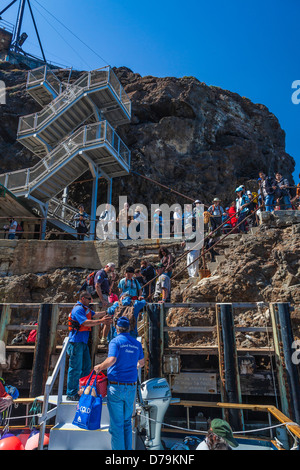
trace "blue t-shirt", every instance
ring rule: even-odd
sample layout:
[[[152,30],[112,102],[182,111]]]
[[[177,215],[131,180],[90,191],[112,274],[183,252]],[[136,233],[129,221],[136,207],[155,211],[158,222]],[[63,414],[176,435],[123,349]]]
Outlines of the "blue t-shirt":
[[[141,289],[141,287],[139,283],[136,279],[133,279],[129,280],[125,278],[123,278],[119,283],[118,288],[121,289],[123,295],[125,293],[132,297],[137,297],[139,296],[139,292]]]
[[[110,287],[108,276],[104,269],[103,269],[99,271],[98,271],[95,276],[95,287],[98,283],[101,287],[102,294],[109,295]]]
[[[133,305],[134,307],[133,313],[136,320],[136,322],[135,327],[133,331],[130,331],[130,335],[134,337],[135,338],[138,336],[137,323],[138,318],[141,311],[146,305],[147,304],[146,300],[135,300]],[[114,316],[116,310],[119,306],[119,302],[115,302],[112,306],[107,309],[107,314]],[[127,306],[131,305],[131,299],[127,298],[123,298],[125,299],[122,299],[122,304],[123,306]],[[112,327],[113,331],[112,333],[112,337],[115,337],[116,333],[116,331],[114,327]]]
[[[71,313],[71,318],[76,321],[81,325],[87,320],[87,313],[90,311],[92,315],[92,318],[95,314],[95,312],[89,309],[85,309],[82,303],[78,301],[76,305],[73,309]],[[79,331],[74,330],[69,333],[70,342],[81,342],[87,344],[89,339],[89,336],[90,332],[88,331],[79,332]]]
[[[138,361],[143,359],[144,355],[141,343],[135,339],[128,333],[121,333],[110,342],[108,357],[116,357],[117,359],[116,363],[108,369],[107,374],[108,380],[123,383],[133,383],[137,381],[138,374],[137,367]]]

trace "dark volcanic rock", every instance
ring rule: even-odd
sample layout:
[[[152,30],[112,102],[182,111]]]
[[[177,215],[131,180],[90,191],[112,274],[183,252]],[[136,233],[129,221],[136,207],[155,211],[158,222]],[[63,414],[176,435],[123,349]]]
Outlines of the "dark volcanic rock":
[[[269,173],[279,170],[292,181],[292,174],[295,162],[285,151],[285,134],[275,116],[262,104],[254,104],[248,99],[217,87],[210,87],[192,77],[175,78],[171,77],[159,78],[150,76],[142,77],[125,67],[114,69],[133,103],[132,123],[117,130],[132,151],[132,169],[164,184],[192,198],[200,198],[206,203],[210,203],[212,198],[217,195],[227,202],[232,200],[236,185],[257,179],[258,170],[262,169]],[[4,63],[0,67],[0,80],[4,80],[7,86],[7,106],[0,106],[0,170],[3,172],[32,166],[38,160],[15,140],[19,116],[39,111],[39,107],[25,91],[26,71]],[[114,183],[114,203],[117,204],[119,195],[127,195],[130,203],[139,202],[144,204],[186,202],[148,182],[133,173],[130,177],[117,178]],[[91,191],[91,182],[84,185],[75,185],[70,188],[70,202],[75,204],[82,200],[89,206]],[[104,202],[106,191],[103,182],[99,192],[99,202]],[[73,72],[72,81],[79,77],[79,72]],[[88,174],[80,179],[90,179]]]

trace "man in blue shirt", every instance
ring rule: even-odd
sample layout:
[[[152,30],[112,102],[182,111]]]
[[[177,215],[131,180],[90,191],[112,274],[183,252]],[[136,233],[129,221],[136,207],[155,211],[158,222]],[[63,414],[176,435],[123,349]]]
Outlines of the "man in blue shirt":
[[[90,334],[92,327],[102,324],[112,324],[112,317],[106,314],[106,312],[99,312],[95,313],[90,307],[92,299],[91,295],[86,291],[81,291],[79,300],[72,310],[69,316],[69,344],[67,349],[67,353],[69,356],[69,364],[67,384],[67,399],[71,401],[77,401],[79,398],[78,392],[79,386],[79,378],[88,376],[91,371],[91,359],[88,344]]]
[[[121,300],[126,297],[130,297],[133,300],[141,300],[143,299],[142,292],[142,288],[139,283],[134,277],[134,269],[133,267],[129,267],[126,269],[125,278],[121,279],[118,286],[119,290],[120,297],[118,298]]]
[[[121,317],[117,323],[117,330],[118,336],[110,342],[108,357],[104,362],[94,368],[97,374],[107,369],[108,387],[107,399],[110,416],[110,429],[112,450],[132,450],[132,426],[131,421],[134,409],[134,405],[136,394],[136,390],[138,374],[138,368],[143,367],[145,363],[143,350],[141,343],[129,335],[130,321],[125,317]]]

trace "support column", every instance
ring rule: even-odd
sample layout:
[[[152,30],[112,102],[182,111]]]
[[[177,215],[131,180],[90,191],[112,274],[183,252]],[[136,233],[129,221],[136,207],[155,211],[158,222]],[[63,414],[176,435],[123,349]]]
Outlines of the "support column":
[[[224,403],[232,403],[241,404],[242,401],[237,353],[232,304],[217,304],[216,309],[219,357],[219,365],[222,401]],[[244,420],[242,410],[236,409],[224,409],[224,417],[230,424],[235,431],[239,431],[244,429]]]
[[[292,347],[294,341],[294,337],[292,329],[290,313],[290,307],[288,303],[275,303],[270,305],[273,333],[275,354],[277,370],[277,374],[280,392],[282,412],[300,425],[300,386],[299,375],[297,365],[293,361],[293,355],[294,351]]]
[[[161,376],[162,366],[161,347],[161,330],[160,326],[161,318],[161,312],[159,304],[152,304],[147,306],[148,330],[148,353],[147,357],[148,359],[148,363],[146,366],[146,370],[148,370],[148,375],[147,379],[156,378]]]
[[[90,240],[95,240],[96,238],[96,217],[97,209],[98,191],[99,173],[97,169],[95,172],[95,176],[93,182],[92,196],[91,213],[90,235]]]
[[[32,380],[30,393],[30,397],[34,398],[43,394],[46,381],[47,381],[49,368],[51,349],[51,336],[49,333],[51,329],[52,305],[48,304],[42,304],[40,310],[38,320],[38,326],[34,358],[32,372]]]
[[[47,223],[48,212],[48,208],[49,204],[47,202],[44,206],[41,205],[42,217],[43,218],[41,224],[41,240],[45,240]]]
[[[107,203],[111,205],[112,203],[112,193],[113,179],[111,178],[112,179],[107,180],[108,185],[107,194]]]

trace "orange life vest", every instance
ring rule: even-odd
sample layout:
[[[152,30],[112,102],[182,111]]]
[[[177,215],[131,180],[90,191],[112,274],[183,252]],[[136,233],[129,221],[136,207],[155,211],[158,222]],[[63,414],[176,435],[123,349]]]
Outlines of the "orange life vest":
[[[80,325],[77,321],[72,319],[72,311],[69,315],[68,319],[68,323],[69,331],[73,331],[75,330],[78,332],[84,332],[88,331],[89,332],[91,331],[91,327],[86,327],[82,325]],[[92,319],[92,315],[91,310],[83,305],[81,306],[85,309],[86,313],[87,320],[91,320]]]

